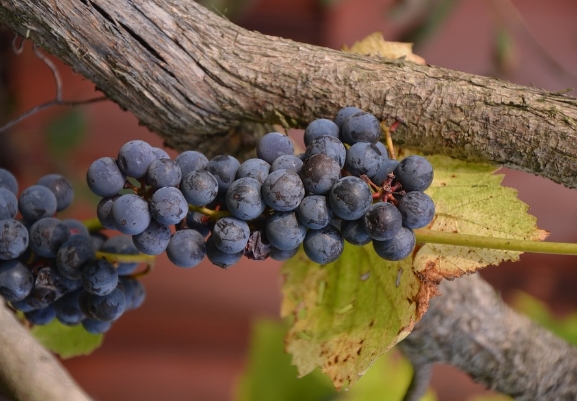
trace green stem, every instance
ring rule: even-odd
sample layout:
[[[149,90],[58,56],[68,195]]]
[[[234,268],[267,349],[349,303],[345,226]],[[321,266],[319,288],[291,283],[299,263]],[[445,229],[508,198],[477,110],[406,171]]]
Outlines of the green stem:
[[[231,216],[231,213],[228,211],[217,211],[203,207],[196,206],[192,205],[189,204],[189,210],[198,212],[210,218],[211,220],[215,221],[219,219],[224,217]]]
[[[154,256],[143,254],[137,254],[135,255],[127,254],[107,253],[109,252],[96,251],[96,257],[99,258],[104,259],[114,264],[119,263],[146,263],[148,264],[154,262],[155,258]]]
[[[417,243],[431,243],[471,247],[503,250],[524,252],[567,255],[577,255],[577,243],[546,242],[526,240],[500,238],[444,232],[427,229],[419,229],[415,231]]]

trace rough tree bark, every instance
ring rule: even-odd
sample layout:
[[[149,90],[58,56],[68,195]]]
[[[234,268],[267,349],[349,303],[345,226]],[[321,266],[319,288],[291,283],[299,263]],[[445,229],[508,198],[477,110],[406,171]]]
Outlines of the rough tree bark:
[[[168,145],[178,149],[193,148],[212,154],[223,151],[222,145],[228,143],[230,154],[253,148],[256,136],[249,129],[264,123],[278,123],[297,128],[316,117],[332,117],[342,105],[356,105],[391,123],[397,117],[406,123],[394,134],[398,144],[464,159],[483,159],[538,174],[573,188],[577,187],[577,100],[564,95],[430,66],[421,66],[401,61],[345,53],[249,32],[206,10],[190,0],[85,0],[70,2],[51,0],[0,0],[0,22],[62,59],[90,80],[111,99],[137,116],[141,122],[163,137]],[[436,298],[424,319],[406,341],[404,349],[424,371],[433,362],[453,363],[476,379],[497,390],[522,399],[576,399],[575,376],[577,356],[574,348],[529,324],[508,309],[478,281],[472,290],[469,279],[460,279],[444,285],[447,296]],[[533,350],[541,346],[545,354],[558,356],[569,369],[534,369]],[[532,334],[519,344],[511,336],[530,328]],[[491,344],[493,333],[505,334],[506,343]],[[477,305],[487,305],[487,310],[478,311]],[[225,136],[227,141],[213,140]]]

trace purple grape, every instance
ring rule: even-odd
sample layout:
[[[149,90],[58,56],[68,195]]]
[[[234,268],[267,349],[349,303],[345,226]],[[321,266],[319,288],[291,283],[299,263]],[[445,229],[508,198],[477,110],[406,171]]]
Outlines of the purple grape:
[[[282,133],[276,132],[271,132],[263,136],[259,141],[256,148],[257,157],[265,161],[270,164],[278,157],[282,155],[287,155],[294,154],[294,145],[288,136]]]
[[[139,196],[134,194],[125,194],[116,199],[112,205],[111,213],[115,228],[123,234],[134,235],[141,233],[150,223],[151,219],[151,215],[149,211],[149,207],[147,202]]]
[[[336,216],[344,220],[355,220],[362,217],[372,204],[372,194],[368,185],[360,178],[353,176],[347,176],[340,179],[331,189],[328,197],[330,206]]]
[[[388,240],[394,237],[401,227],[402,223],[402,217],[400,212],[393,204],[385,202],[377,202],[368,209],[364,217],[365,229],[371,238],[380,241]]]
[[[126,181],[126,176],[120,169],[115,159],[108,157],[102,157],[102,158],[95,160],[88,169],[86,176],[87,184],[90,190],[95,194],[102,197],[111,197],[116,195],[124,188]]]
[[[46,217],[35,222],[30,228],[30,247],[34,253],[41,257],[48,258],[52,258],[56,257],[57,251],[70,237],[70,233],[67,226],[58,219],[50,217]]]
[[[72,202],[74,198],[74,193],[71,182],[63,176],[59,174],[50,174],[42,177],[38,180],[37,185],[41,185],[46,187],[51,190],[54,194],[56,198],[57,202],[57,211],[61,211],[66,209]]]
[[[204,206],[212,202],[216,197],[218,193],[218,179],[212,174],[205,170],[199,170],[197,171],[192,171],[183,178],[180,188],[187,202],[195,206]]]
[[[255,179],[262,184],[268,175],[270,171],[270,164],[265,161],[261,159],[255,158],[250,159],[242,163],[237,172],[236,177],[237,179],[247,177]]]
[[[305,190],[314,194],[323,195],[329,192],[332,187],[341,177],[341,169],[338,163],[332,158],[323,153],[313,155],[307,159],[306,159],[301,169],[300,174]]]
[[[176,162],[166,158],[153,160],[149,166],[146,175],[146,182],[154,189],[158,189],[164,187],[176,187],[180,184],[182,177],[181,169]]]
[[[189,268],[197,266],[203,259],[206,254],[206,247],[204,238],[198,231],[190,229],[185,229],[175,232],[172,236],[166,250],[167,258],[175,265],[184,268]]]
[[[338,139],[339,135],[339,126],[331,120],[325,119],[316,119],[311,122],[306,128],[304,132],[304,138],[303,136],[305,147],[313,140],[320,137],[325,136],[332,136]]]
[[[32,290],[34,285],[34,279],[30,270],[23,264],[16,260],[9,260],[5,261],[0,261],[0,294],[7,302],[17,302],[26,298]]]
[[[154,220],[163,225],[170,225],[177,224],[185,218],[188,212],[188,204],[182,193],[178,188],[170,187],[164,187],[157,190],[152,196],[149,203],[150,214]],[[139,232],[133,234],[139,234],[144,231],[144,229]]]
[[[389,240],[381,241],[373,240],[373,247],[376,253],[382,258],[386,260],[393,261],[401,260],[409,256],[412,252],[416,243],[416,238],[414,232],[409,228],[401,227],[393,238]]]
[[[341,128],[341,138],[343,142],[352,145],[358,142],[364,142],[375,143],[378,141],[382,134],[379,120],[372,114],[364,112],[354,114],[346,119]]]
[[[295,209],[299,205],[305,194],[305,190],[302,182],[300,178],[296,173],[284,169],[275,171],[269,174],[262,185],[262,193],[265,203],[276,211],[289,211]]]
[[[57,201],[55,196],[51,190],[44,186],[38,185],[32,185],[23,191],[19,198],[18,205],[19,210],[22,216],[27,222],[32,223],[44,217],[51,217],[57,212]]]
[[[206,169],[215,176],[218,182],[218,192],[225,193],[234,181],[238,170],[240,166],[240,164],[236,158],[228,155],[222,155],[212,158],[208,163]]]
[[[135,178],[141,178],[145,176],[150,165],[156,158],[155,152],[149,144],[141,140],[133,140],[126,143],[120,148],[117,159],[120,170],[127,176]]]
[[[8,260],[17,258],[24,254],[28,247],[29,243],[29,233],[25,226],[20,222],[10,219],[0,220],[0,260]]]

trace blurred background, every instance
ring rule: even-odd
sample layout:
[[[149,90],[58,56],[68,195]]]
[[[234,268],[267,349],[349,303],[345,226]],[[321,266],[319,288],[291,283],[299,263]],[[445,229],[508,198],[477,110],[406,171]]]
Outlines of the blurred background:
[[[281,300],[279,263],[272,261],[256,263],[243,262],[225,271],[206,263],[190,270],[174,267],[162,255],[156,263],[154,271],[143,279],[147,292],[147,299],[142,307],[123,316],[105,337],[103,345],[91,355],[64,360],[64,364],[78,383],[98,401],[128,400],[215,401],[234,401],[238,380],[246,366],[252,322],[263,317],[277,319]],[[558,91],[577,87],[577,3],[573,0],[482,0],[206,0],[203,4],[248,29],[295,40],[339,49],[375,31],[382,31],[386,40],[415,42],[414,51],[431,64],[470,73],[493,76],[525,85]],[[83,219],[94,217],[97,198],[88,193],[84,180],[86,168],[96,158],[116,155],[120,146],[130,139],[141,139],[162,147],[161,140],[112,102],[99,102],[76,108],[54,107],[34,115],[1,134],[0,161],[2,166],[15,172],[24,188],[46,173],[62,173],[73,182],[76,192],[76,204],[61,216]],[[547,303],[557,317],[563,317],[575,310],[577,303],[577,265],[575,257],[526,255],[518,262],[487,268],[481,273],[508,301],[513,302],[519,289]],[[20,55],[16,55],[11,46],[13,35],[2,31],[0,55],[0,120],[6,122],[37,105],[54,98],[56,88],[51,70],[33,53],[31,43],[25,43]],[[577,192],[525,173],[504,169],[504,184],[518,189],[520,198],[528,204],[540,227],[551,232],[550,241],[577,242]],[[452,368],[440,365],[435,369],[432,384],[439,401],[455,401],[487,393],[483,388]],[[62,76],[64,100],[78,100],[99,96],[92,83],[76,74],[57,60],[52,59]]]

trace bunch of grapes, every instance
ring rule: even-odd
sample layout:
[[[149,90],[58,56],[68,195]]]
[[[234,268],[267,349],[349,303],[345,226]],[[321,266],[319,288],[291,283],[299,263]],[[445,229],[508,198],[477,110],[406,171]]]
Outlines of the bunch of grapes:
[[[21,311],[30,324],[43,325],[55,319],[68,326],[81,325],[89,332],[96,334],[105,332],[121,314],[142,304],[145,294],[142,284],[132,276],[139,263],[121,263],[115,266],[103,258],[97,258],[97,250],[117,254],[138,253],[130,237],[118,236],[109,239],[102,235],[92,235],[81,221],[73,219],[61,220],[53,216],[69,207],[75,194],[70,183],[64,176],[53,174],[44,176],[36,184],[24,189],[18,198],[18,183],[14,176],[6,170],[0,169],[0,294],[15,309]]]
[[[333,120],[318,119],[310,123],[304,133],[305,152],[297,156],[290,137],[278,132],[267,133],[258,143],[255,158],[241,162],[227,154],[209,159],[200,152],[191,150],[180,153],[173,161],[165,151],[137,139],[122,145],[116,158],[103,157],[91,163],[86,176],[89,189],[102,198],[97,207],[97,217],[102,227],[122,233],[109,238],[99,231],[92,233],[78,220],[58,220],[55,215],[69,206],[73,198],[72,186],[64,177],[54,174],[43,177],[36,184],[25,189],[17,199],[18,185],[14,176],[5,170],[0,170],[0,294],[15,309],[21,311],[30,323],[38,325],[57,319],[65,325],[81,325],[91,333],[104,333],[124,312],[142,305],[145,295],[137,270],[140,260],[109,262],[105,255],[158,255],[165,252],[172,263],[183,268],[195,267],[206,257],[211,263],[225,269],[237,263],[243,256],[256,260],[270,258],[281,261],[294,257],[301,244],[307,257],[319,264],[332,263],[342,254],[345,240],[357,246],[372,243],[376,254],[387,260],[400,260],[411,254],[416,242],[413,230],[429,225],[435,214],[434,202],[424,192],[433,181],[432,165],[422,156],[409,156],[398,162],[391,157],[383,143],[380,123],[376,117],[355,107],[344,107]]]
[[[88,170],[87,181],[91,190],[102,198],[97,208],[97,217],[104,227],[132,236],[135,247],[144,254],[155,255],[165,252],[172,263],[183,268],[195,267],[206,257],[214,265],[227,268],[238,262],[242,256],[257,260],[267,259],[286,260],[293,256],[302,244],[305,253],[314,262],[326,264],[336,260],[342,253],[345,240],[356,245],[372,243],[377,254],[386,260],[401,260],[411,253],[415,245],[414,229],[427,226],[432,220],[435,212],[434,202],[424,192],[433,181],[432,165],[422,156],[409,156],[399,162],[390,158],[387,149],[380,141],[382,134],[380,123],[375,116],[354,107],[345,107],[338,112],[334,120],[318,119],[310,123],[304,132],[305,152],[295,156],[293,143],[287,135],[277,132],[268,133],[259,142],[256,149],[257,157],[241,162],[229,155],[219,155],[210,160],[201,153],[191,150],[181,153],[173,160],[163,151],[139,140],[130,141],[121,147],[117,158],[104,157],[95,161]]]

